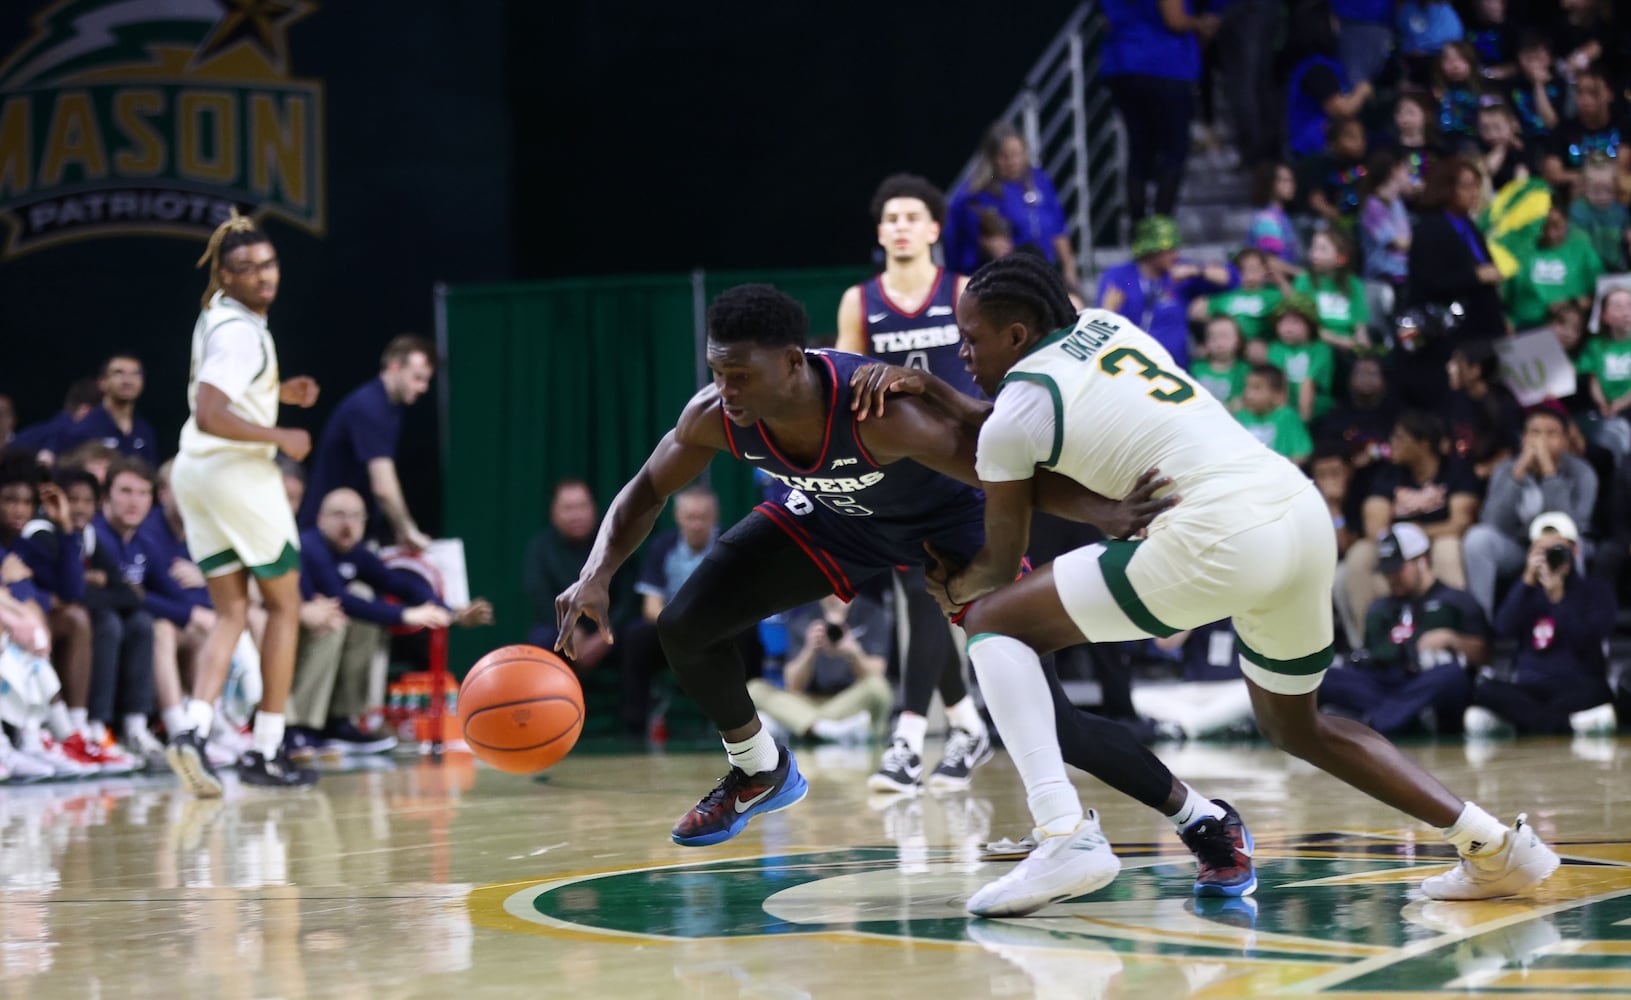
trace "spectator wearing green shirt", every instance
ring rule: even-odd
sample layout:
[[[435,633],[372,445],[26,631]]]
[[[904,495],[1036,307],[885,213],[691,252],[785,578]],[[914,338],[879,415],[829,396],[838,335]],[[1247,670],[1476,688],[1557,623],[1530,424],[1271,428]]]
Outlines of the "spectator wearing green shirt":
[[[1242,339],[1239,324],[1231,316],[1215,316],[1207,323],[1201,357],[1196,360],[1191,369],[1192,377],[1232,412],[1239,411],[1246,381],[1251,366],[1240,358]]]
[[[1252,342],[1269,337],[1269,318],[1282,299],[1284,290],[1276,282],[1284,283],[1284,278],[1272,278],[1267,256],[1261,250],[1246,248],[1235,256],[1234,263],[1240,277],[1240,287],[1222,293],[1195,300],[1189,316],[1193,322],[1203,322],[1211,317],[1227,316],[1235,320],[1243,337]]]
[[[1355,251],[1351,239],[1344,233],[1328,230],[1316,234],[1310,242],[1308,272],[1297,277],[1292,287],[1293,294],[1311,299],[1317,315],[1319,339],[1337,349],[1349,351],[1370,346],[1367,328],[1370,317],[1363,281],[1354,274]]]
[[[1330,345],[1318,339],[1319,319],[1313,303],[1303,296],[1293,296],[1283,301],[1274,314],[1273,325],[1276,339],[1268,348],[1267,361],[1285,373],[1296,411],[1307,425],[1321,417],[1330,409],[1335,366],[1334,353]]]
[[[1548,322],[1548,308],[1558,301],[1573,299],[1589,303],[1602,270],[1601,261],[1588,236],[1571,228],[1567,206],[1555,197],[1533,251],[1520,259],[1517,273],[1505,283],[1503,293],[1510,318],[1518,330],[1543,326]]]
[[[1254,365],[1247,376],[1242,399],[1242,409],[1235,415],[1240,423],[1255,437],[1272,450],[1299,464],[1307,459],[1313,451],[1313,443],[1303,422],[1287,403],[1287,380],[1284,371],[1272,365]]]
[[[1583,430],[1591,441],[1613,453],[1617,463],[1623,463],[1631,453],[1631,425],[1623,415],[1631,406],[1631,289],[1621,287],[1610,290],[1603,298],[1599,333],[1587,341],[1576,363],[1578,372],[1589,377],[1589,392],[1594,409],[1585,415]]]

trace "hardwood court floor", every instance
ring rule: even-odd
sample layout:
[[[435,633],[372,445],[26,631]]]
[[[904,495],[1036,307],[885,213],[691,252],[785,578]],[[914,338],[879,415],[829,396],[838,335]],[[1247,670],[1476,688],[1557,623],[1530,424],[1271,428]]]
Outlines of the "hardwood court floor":
[[[1457,789],[1509,819],[1521,809],[1566,858],[1565,867],[1531,900],[1450,904],[1427,902],[1414,885],[1449,859],[1433,834],[1298,763],[1264,747],[1187,747],[1162,754],[1181,776],[1242,810],[1256,836],[1261,886],[1253,901],[1195,901],[1188,892],[1193,863],[1163,819],[1083,777],[1078,782],[1126,865],[1111,887],[1026,920],[968,921],[961,902],[1005,866],[976,861],[975,843],[1025,831],[1022,791],[1005,754],[980,770],[972,793],[877,803],[863,789],[874,755],[853,750],[801,751],[812,794],[793,810],[756,820],[738,840],[712,849],[680,849],[667,840],[671,821],[707,789],[721,768],[721,753],[593,753],[582,747],[541,781],[475,769],[466,756],[438,766],[405,756],[367,770],[330,774],[310,793],[272,793],[233,786],[224,802],[190,800],[166,777],[0,789],[0,998],[497,997],[1031,997],[1498,996],[1631,995],[1631,795],[1618,771],[1631,757],[1631,743],[1612,740],[1499,743],[1472,755],[1459,743],[1410,748]]]

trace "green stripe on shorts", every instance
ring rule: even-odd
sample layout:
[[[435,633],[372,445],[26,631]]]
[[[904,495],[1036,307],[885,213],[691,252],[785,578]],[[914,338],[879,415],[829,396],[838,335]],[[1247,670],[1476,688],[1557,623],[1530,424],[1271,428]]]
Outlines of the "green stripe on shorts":
[[[1002,637],[998,633],[982,632],[968,637],[965,643],[965,651],[971,650],[975,644],[984,640]]]
[[[1305,676],[1318,673],[1329,668],[1333,659],[1334,646],[1328,645],[1321,650],[1305,656],[1287,660],[1272,659],[1252,649],[1237,635],[1236,639],[1241,656],[1262,669],[1275,673],[1298,676]]]
[[[200,572],[206,576],[223,567],[241,562],[240,558],[234,549],[229,549],[216,553],[199,560],[198,565]]]
[[[298,570],[300,565],[299,553],[292,543],[286,543],[277,559],[270,563],[259,566],[249,567],[251,574],[260,579],[273,579]]]
[[[1104,543],[1106,550],[1099,560],[1099,564],[1110,593],[1120,609],[1135,625],[1156,637],[1168,637],[1182,630],[1167,626],[1155,617],[1139,597],[1127,576],[1126,569],[1141,541],[1128,541],[1112,540]]]

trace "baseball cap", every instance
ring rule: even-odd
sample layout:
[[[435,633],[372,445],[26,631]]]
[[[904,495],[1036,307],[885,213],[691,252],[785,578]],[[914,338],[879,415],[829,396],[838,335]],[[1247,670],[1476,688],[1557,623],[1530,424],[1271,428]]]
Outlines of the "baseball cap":
[[[1430,548],[1429,540],[1420,527],[1410,523],[1395,523],[1390,530],[1378,539],[1378,569],[1384,573],[1398,572],[1408,561],[1427,555]]]
[[[1529,537],[1532,542],[1537,540],[1544,531],[1553,530],[1566,539],[1577,544],[1580,540],[1577,527],[1573,519],[1566,513],[1559,511],[1549,511],[1539,515],[1532,520],[1529,526]]]
[[[1181,240],[1176,222],[1171,217],[1163,215],[1151,215],[1140,220],[1134,226],[1130,249],[1133,256],[1137,258],[1177,248],[1181,245]]]

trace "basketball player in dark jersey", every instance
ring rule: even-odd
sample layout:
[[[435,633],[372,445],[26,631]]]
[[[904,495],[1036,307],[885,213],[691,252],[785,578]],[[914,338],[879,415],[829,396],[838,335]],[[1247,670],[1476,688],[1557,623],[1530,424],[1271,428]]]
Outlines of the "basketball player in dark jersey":
[[[684,846],[712,845],[733,838],[754,815],[786,808],[803,798],[808,788],[792,754],[761,728],[733,637],[770,615],[835,593],[847,598],[861,582],[899,566],[923,563],[925,541],[956,558],[966,558],[983,543],[982,497],[971,487],[976,437],[958,418],[909,398],[890,402],[886,413],[858,421],[851,404],[850,378],[867,358],[805,349],[808,320],[798,302],[766,285],[746,285],[725,291],[709,308],[707,356],[714,382],[694,395],[676,424],[610,506],[578,581],[556,599],[561,648],[570,655],[576,622],[586,615],[611,642],[608,615],[610,578],[647,537],[667,498],[703,472],[717,452],[727,451],[778,479],[784,489],[724,534],[658,618],[658,633],[677,679],[720,730],[731,766],[718,785],[676,823],[671,839]],[[1126,794],[1172,817],[1197,793],[1178,780],[1123,727],[1076,711],[1055,679],[1051,686],[1062,757]],[[1152,497],[1167,484],[1150,470],[1127,498],[1114,502],[1045,474],[1037,476],[1036,504],[1123,537],[1140,529],[1172,501]]]
[[[935,265],[931,250],[938,241],[945,212],[945,196],[925,178],[899,173],[883,180],[870,205],[885,256],[884,272],[846,291],[839,306],[837,349],[901,366],[927,369],[944,381],[977,398],[983,398],[957,356],[961,336],[955,321],[955,303],[968,279]],[[902,707],[891,741],[867,786],[874,792],[905,793],[916,792],[923,775],[922,755],[931,700],[937,685],[950,723],[942,759],[926,781],[931,789],[951,791],[968,787],[972,771],[992,755],[989,733],[964,683],[961,659],[939,608],[927,590],[921,566],[898,570],[908,623],[906,650],[901,662]]]

